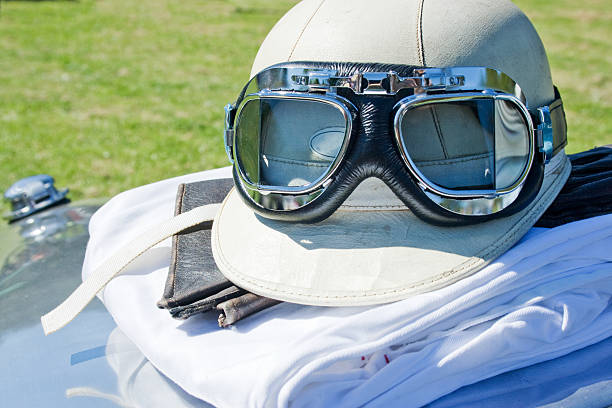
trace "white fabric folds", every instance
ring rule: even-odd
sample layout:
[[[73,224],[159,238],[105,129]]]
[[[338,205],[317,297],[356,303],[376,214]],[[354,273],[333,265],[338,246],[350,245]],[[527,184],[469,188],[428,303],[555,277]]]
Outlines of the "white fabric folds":
[[[516,246],[482,270],[447,287],[397,302],[373,307],[321,307],[281,304],[246,319],[230,329],[219,329],[214,315],[195,316],[186,321],[173,320],[168,313],[154,305],[162,294],[170,260],[171,240],[163,241],[126,268],[122,274],[110,282],[102,293],[103,301],[120,328],[157,368],[191,394],[218,407],[335,406],[420,406],[461,387],[503,372],[558,357],[612,336],[612,215],[589,219],[548,230],[534,229]],[[110,255],[148,228],[172,216],[178,183],[231,176],[229,167],[168,180],[128,191],[113,199],[96,213],[90,223],[90,238],[83,270],[85,278]]]

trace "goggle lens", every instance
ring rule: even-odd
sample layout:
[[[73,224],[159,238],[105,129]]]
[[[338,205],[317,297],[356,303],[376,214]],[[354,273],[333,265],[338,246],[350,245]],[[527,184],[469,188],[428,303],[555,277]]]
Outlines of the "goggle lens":
[[[469,191],[492,190],[498,191],[509,188],[523,176],[529,161],[530,149],[530,134],[524,115],[516,104],[510,100],[489,98],[471,98],[463,100],[435,101],[410,106],[399,112],[400,118],[398,125],[400,143],[411,165],[426,184],[433,184],[446,190]]]
[[[320,100],[282,97],[278,98],[258,98],[247,101],[238,113],[235,139],[236,147],[236,157],[241,171],[249,182],[257,186],[303,187],[315,183],[327,174],[329,169],[337,158],[345,141],[347,134],[348,119],[340,107]]]

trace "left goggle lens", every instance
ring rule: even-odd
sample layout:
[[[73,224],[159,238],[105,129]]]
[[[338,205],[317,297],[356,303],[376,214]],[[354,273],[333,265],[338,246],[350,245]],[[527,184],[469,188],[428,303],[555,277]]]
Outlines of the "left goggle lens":
[[[239,109],[236,120],[235,132],[235,155],[240,171],[249,183],[262,187],[305,187],[317,182],[327,174],[340,153],[347,137],[348,129],[348,116],[340,106],[322,100],[280,97],[261,97],[248,100]]]

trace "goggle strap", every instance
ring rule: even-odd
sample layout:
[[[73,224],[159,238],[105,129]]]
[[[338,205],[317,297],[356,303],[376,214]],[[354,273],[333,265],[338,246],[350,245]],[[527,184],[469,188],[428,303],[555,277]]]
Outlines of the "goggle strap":
[[[549,106],[550,114],[553,130],[553,150],[552,155],[555,155],[567,145],[567,127],[566,116],[564,111],[562,99],[556,85],[554,88],[555,95],[555,99]]]

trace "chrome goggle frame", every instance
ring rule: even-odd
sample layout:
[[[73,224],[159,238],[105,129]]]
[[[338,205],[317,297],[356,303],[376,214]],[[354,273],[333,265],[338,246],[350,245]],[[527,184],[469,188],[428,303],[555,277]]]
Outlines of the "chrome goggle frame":
[[[505,93],[498,93],[487,90],[481,92],[463,92],[454,94],[434,95],[421,94],[407,97],[398,102],[393,122],[396,142],[400,148],[400,153],[409,170],[425,194],[438,205],[454,213],[466,215],[485,215],[494,213],[505,208],[515,201],[519,194],[532,165],[535,153],[534,144],[534,128],[532,119],[524,103],[515,96]],[[519,109],[528,128],[528,135],[533,135],[529,140],[529,155],[522,173],[513,184],[504,188],[489,190],[451,190],[438,185],[427,178],[420,170],[408,153],[402,137],[400,128],[403,117],[410,109],[429,104],[475,100],[482,99],[503,100],[511,102]]]
[[[248,193],[255,203],[267,208],[264,204],[270,205],[273,209],[290,210],[302,207],[317,198],[331,180],[331,176],[335,173],[346,153],[351,137],[354,117],[350,110],[357,111],[350,101],[337,95],[317,95],[295,92],[263,90],[255,94],[250,94],[245,97],[236,112],[236,118],[241,118],[240,113],[249,101],[267,99],[273,99],[314,100],[332,105],[341,112],[345,121],[345,136],[339,153],[325,173],[307,186],[268,186],[255,184],[250,181],[239,164],[236,149],[232,149],[230,159],[236,166],[241,183],[245,186]]]
[[[225,109],[226,114],[224,139],[226,151],[247,194],[255,205],[270,211],[291,211],[303,207],[317,199],[333,181],[334,176],[344,159],[351,138],[355,107],[350,101],[336,94],[339,88],[348,88],[357,95],[394,95],[404,89],[411,89],[414,93],[397,102],[393,122],[396,142],[404,163],[425,195],[439,206],[450,212],[463,215],[488,215],[501,211],[516,200],[529,173],[537,150],[543,154],[545,162],[553,156],[553,140],[552,125],[548,106],[539,107],[533,112],[539,123],[535,127],[524,95],[519,85],[503,72],[485,67],[416,68],[413,76],[401,76],[394,72],[359,72],[350,76],[340,76],[337,71],[327,69],[271,67],[257,74],[246,86],[236,106],[228,104]],[[512,185],[502,189],[462,191],[446,189],[430,181],[420,172],[403,145],[399,125],[404,114],[412,108],[426,104],[470,100],[475,99],[501,99],[512,102],[521,112],[530,136],[528,161],[521,175]],[[258,185],[251,182],[240,167],[235,147],[235,128],[240,125],[234,122],[248,101],[268,98],[297,99],[309,99],[331,104],[341,111],[347,123],[345,137],[340,152],[324,174],[308,185],[296,187]]]

